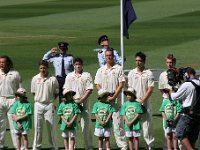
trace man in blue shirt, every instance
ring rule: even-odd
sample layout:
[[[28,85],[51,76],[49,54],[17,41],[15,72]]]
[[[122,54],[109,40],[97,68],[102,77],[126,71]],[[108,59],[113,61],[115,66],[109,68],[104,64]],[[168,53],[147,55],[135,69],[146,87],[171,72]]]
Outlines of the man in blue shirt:
[[[98,42],[98,43],[101,47],[98,52],[98,56],[99,66],[101,67],[105,65],[106,64],[105,55],[105,51],[108,49],[112,49],[114,53],[114,58],[115,64],[121,65],[122,63],[122,59],[120,55],[118,53],[116,49],[110,48],[109,47],[109,40],[107,35],[103,35],[99,37]]]
[[[55,71],[55,75],[58,81],[59,85],[59,102],[61,103],[63,88],[63,86],[65,82],[65,78],[68,73],[73,71],[74,70],[73,65],[73,56],[69,54],[66,53],[68,49],[69,44],[66,42],[59,42],[58,45],[58,47],[55,47],[50,50],[43,56],[43,60],[46,60],[48,62],[54,63],[53,64]]]

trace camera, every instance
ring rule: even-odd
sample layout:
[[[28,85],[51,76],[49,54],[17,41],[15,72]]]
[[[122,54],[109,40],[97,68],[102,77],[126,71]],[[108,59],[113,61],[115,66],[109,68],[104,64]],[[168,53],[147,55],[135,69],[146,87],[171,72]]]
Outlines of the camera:
[[[171,87],[172,85],[172,88],[178,85],[178,84],[182,84],[181,83],[184,79],[185,73],[187,72],[187,68],[189,67],[183,68],[185,67],[182,67],[177,69],[175,68],[171,69],[173,68],[167,70],[167,75],[168,83]]]

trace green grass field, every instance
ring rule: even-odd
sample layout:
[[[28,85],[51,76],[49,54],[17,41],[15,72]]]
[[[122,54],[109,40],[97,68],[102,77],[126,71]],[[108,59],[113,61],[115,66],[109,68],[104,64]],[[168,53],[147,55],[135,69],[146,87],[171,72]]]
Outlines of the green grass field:
[[[38,73],[38,67],[37,63],[46,51],[57,45],[58,41],[66,41],[70,43],[69,52],[75,56],[83,58],[85,65],[84,70],[92,73],[94,78],[97,68],[98,70],[97,53],[92,50],[98,47],[97,42],[98,37],[103,34],[107,34],[111,42],[111,46],[119,50],[120,46],[120,0],[28,0],[0,0],[0,55],[9,55],[14,62],[14,66],[20,73],[23,79],[23,85],[28,91],[29,100],[33,103],[33,97],[30,93],[30,83],[33,76]],[[177,58],[177,67],[182,67],[191,66],[196,69],[200,69],[199,55],[200,43],[200,0],[194,0],[134,0],[134,7],[138,18],[131,26],[129,30],[130,40],[124,39],[125,49],[125,55],[127,60],[125,63],[125,69],[130,69],[134,67],[134,61],[133,56],[138,51],[142,51],[146,53],[147,57],[146,67],[151,68],[165,68],[164,57],[169,53],[173,53]],[[161,150],[163,133],[162,128],[162,123],[159,111],[161,103],[161,96],[156,86],[151,100],[153,107],[154,130],[156,139],[155,147]],[[60,125],[56,124],[58,130],[57,134],[59,146],[63,149],[63,141],[60,135],[59,126]],[[11,150],[13,147],[10,141],[10,135],[7,131],[6,138],[6,146]],[[46,130],[44,130],[43,148],[48,149],[48,143],[46,137]],[[77,138],[77,149],[83,149],[83,144],[81,138]],[[95,89],[90,99],[92,105],[96,99],[96,91]],[[30,147],[32,147],[33,135],[33,128],[29,135]],[[112,138],[111,149],[117,149],[113,136]],[[142,137],[140,147],[146,147],[145,143]],[[95,148],[97,148],[97,137],[93,138]],[[53,75],[53,66],[50,70]],[[78,132],[81,135],[80,129]]]

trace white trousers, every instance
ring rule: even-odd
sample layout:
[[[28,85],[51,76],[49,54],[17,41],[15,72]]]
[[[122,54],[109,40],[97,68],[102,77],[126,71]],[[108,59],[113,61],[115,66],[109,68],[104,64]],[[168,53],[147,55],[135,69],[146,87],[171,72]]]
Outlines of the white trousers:
[[[92,127],[91,120],[91,115],[90,111],[89,102],[87,99],[83,104],[83,110],[80,115],[80,121],[83,135],[84,145],[86,150],[92,149],[93,147],[92,140],[93,142],[92,137],[92,132],[91,125]]]
[[[10,131],[13,144],[13,145],[16,149],[17,146],[16,141],[16,135],[14,131],[14,129],[13,114],[11,114],[9,113],[10,109],[15,101],[15,98],[10,98],[0,97],[0,148],[3,148],[4,147],[5,139],[4,140],[5,136],[6,130],[7,116],[8,118],[8,119],[10,127]]]
[[[47,137],[51,148],[50,149],[54,150],[58,150],[57,140],[56,136],[55,127],[55,108],[53,103],[51,103],[47,105],[42,104],[37,102],[35,102],[34,107],[34,124],[35,130],[33,146],[33,150],[36,150],[41,149],[42,145],[42,140],[43,126],[43,122],[44,120],[47,128],[48,137]]]
[[[112,116],[113,122],[113,129],[116,142],[118,147],[122,149],[120,150],[127,150],[128,148],[128,146],[126,140],[124,128],[123,123],[123,119],[121,115],[120,117],[120,111],[121,101],[119,101],[121,99],[116,99],[118,100],[118,105],[117,103],[113,103],[111,104],[115,107],[116,111],[115,113],[114,111]]]
[[[146,105],[147,111],[147,112],[141,115],[141,121],[142,125],[143,135],[145,141],[149,147],[154,147],[154,143],[155,139],[153,135],[153,120],[152,116],[151,107],[150,103],[147,102],[147,107]]]

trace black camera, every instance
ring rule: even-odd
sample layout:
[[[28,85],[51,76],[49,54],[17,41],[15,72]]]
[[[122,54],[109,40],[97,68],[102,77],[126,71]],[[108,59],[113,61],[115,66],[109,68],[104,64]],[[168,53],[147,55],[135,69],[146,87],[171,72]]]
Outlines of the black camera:
[[[167,127],[173,127],[174,123],[174,121],[172,120],[167,120],[166,123],[167,123]]]
[[[184,76],[187,70],[187,68],[184,68],[182,67],[178,69],[174,68],[175,69],[169,69],[168,68],[167,73],[168,84],[173,87],[177,86],[177,85],[182,83],[180,82],[184,80]]]

